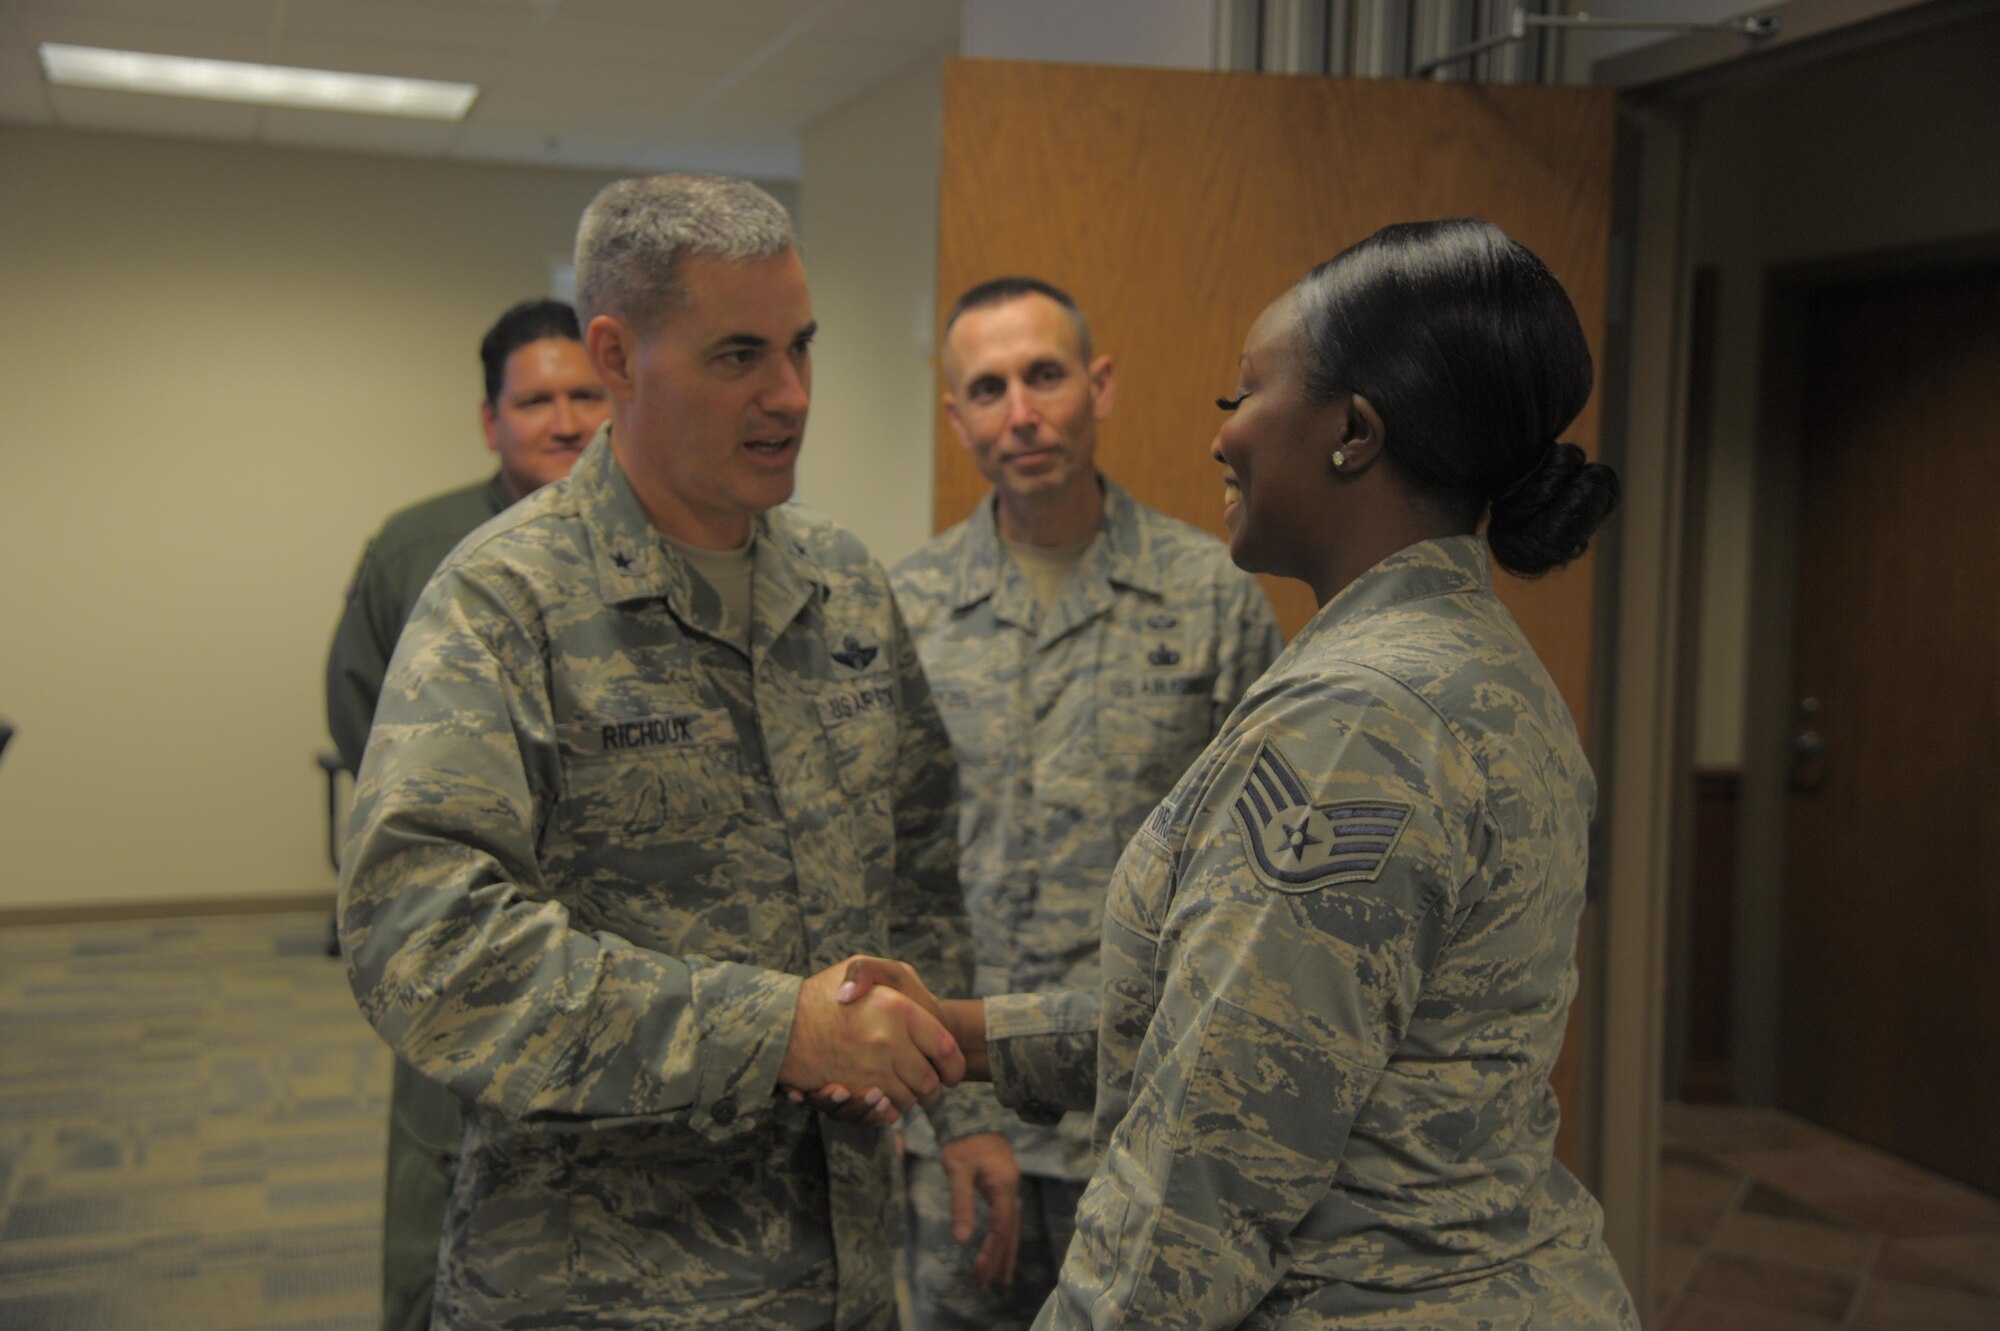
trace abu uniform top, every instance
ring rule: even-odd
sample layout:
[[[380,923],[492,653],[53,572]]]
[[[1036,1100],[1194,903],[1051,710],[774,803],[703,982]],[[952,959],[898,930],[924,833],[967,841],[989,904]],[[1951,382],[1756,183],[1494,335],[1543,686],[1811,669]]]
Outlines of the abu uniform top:
[[[1141,504],[1102,476],[1103,508],[1098,533],[1046,614],[998,538],[993,499],[892,569],[893,584],[960,762],[960,875],[979,956],[975,992],[981,995],[1066,987],[1096,988],[1105,889],[1124,844],[1203,748],[1283,645],[1269,603],[1254,579],[1233,566],[1221,541]],[[1009,1138],[1024,1173],[1082,1181],[1094,1167],[1087,1114],[1055,1127],[1022,1124],[1010,1114]],[[912,1123],[912,1149],[929,1152],[928,1132]]]
[[[995,1079],[1008,1102],[1088,1099],[1078,1067],[1093,1069],[1097,1131],[1109,1153],[1087,1189],[1061,1281],[1038,1326],[1636,1328],[1636,1314],[1602,1239],[1598,1205],[1551,1156],[1559,1111],[1548,1081],[1575,986],[1574,942],[1583,901],[1593,780],[1562,699],[1491,587],[1488,554],[1476,536],[1421,542],[1377,565],[1327,603],[1248,696],[1214,743],[1151,817],[1121,859],[1107,901],[1101,1024],[1086,1020],[1097,994],[990,999],[987,1012]]]
[[[876,1130],[821,1122],[774,1092],[802,977],[859,950],[902,956],[952,986],[969,982],[970,945],[955,876],[951,751],[882,573],[850,535],[804,510],[783,506],[757,518],[750,654],[735,649],[716,593],[662,544],[601,433],[567,479],[523,501],[446,561],[402,635],[359,779],[340,913],[354,989],[367,1016],[403,1057],[472,1105],[439,1267],[438,1318],[453,1327],[608,1326],[891,1327],[890,1142]]]

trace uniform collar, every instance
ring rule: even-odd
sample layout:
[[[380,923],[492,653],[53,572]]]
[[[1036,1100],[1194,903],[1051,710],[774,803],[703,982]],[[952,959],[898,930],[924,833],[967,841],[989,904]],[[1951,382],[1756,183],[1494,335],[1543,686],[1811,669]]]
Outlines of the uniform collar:
[[[1415,601],[1443,595],[1492,591],[1491,559],[1483,538],[1467,535],[1424,541],[1404,548],[1363,573],[1320,609],[1300,632],[1292,645],[1299,650],[1318,637],[1335,635],[1346,626],[1386,610]]]
[[[503,473],[497,471],[481,491],[482,497],[492,515],[497,515],[511,507],[515,500],[507,484]]]
[[[1138,504],[1121,486],[1099,472],[1104,501],[1097,538],[1084,555],[1054,612],[1057,619],[1071,618],[1072,603],[1083,597],[1073,610],[1085,619],[1101,605],[1108,606],[1114,584],[1161,596],[1164,588],[1152,562]],[[997,529],[997,496],[989,493],[969,518],[950,597],[952,607],[961,610],[993,597],[997,616],[1022,624],[1034,623],[1036,609],[1031,588],[1004,550]]]
[[[603,426],[574,466],[568,483],[579,515],[590,535],[600,596],[607,605],[660,599],[684,622],[715,636],[721,636],[720,601],[689,562],[672,554],[654,528],[610,446],[610,426]],[[753,551],[753,644],[771,641],[822,589],[826,580],[804,545],[793,537],[773,510],[755,518],[756,542]]]

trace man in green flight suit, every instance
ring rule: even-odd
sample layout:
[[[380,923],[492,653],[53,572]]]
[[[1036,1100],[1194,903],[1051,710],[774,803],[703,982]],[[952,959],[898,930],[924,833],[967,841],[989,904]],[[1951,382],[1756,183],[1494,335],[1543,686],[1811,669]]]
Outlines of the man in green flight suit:
[[[443,557],[474,529],[539,488],[564,477],[609,413],[608,398],[588,358],[573,309],[561,301],[538,299],[519,302],[502,314],[479,344],[485,391],[478,413],[489,449],[499,457],[499,471],[484,481],[429,498],[394,513],[364,551],[328,656],[326,694],[328,727],[346,771],[358,772],[391,653],[416,600]],[[456,1096],[397,1061],[392,1073],[383,1258],[383,1331],[419,1331],[430,1326],[433,1288],[446,1199],[459,1148],[462,1117]]]
[[[426,589],[394,653],[360,774],[342,881],[339,926],[360,1008],[399,1055],[466,1102],[466,1125],[439,1256],[435,1322],[452,1328],[726,1327],[890,1331],[896,1224],[892,1141],[876,1127],[823,1121],[787,1095],[828,1085],[881,1089],[884,1109],[926,1103],[942,1136],[966,1131],[942,1089],[964,1074],[963,1058],[943,1027],[904,996],[884,990],[850,1006],[835,1002],[848,956],[883,950],[968,987],[972,944],[957,883],[952,750],[882,570],[850,534],[789,500],[810,400],[813,311],[789,217],[766,193],[741,180],[664,175],[612,184],[586,209],[576,244],[580,318],[613,415],[563,483],[528,497],[458,546]]]

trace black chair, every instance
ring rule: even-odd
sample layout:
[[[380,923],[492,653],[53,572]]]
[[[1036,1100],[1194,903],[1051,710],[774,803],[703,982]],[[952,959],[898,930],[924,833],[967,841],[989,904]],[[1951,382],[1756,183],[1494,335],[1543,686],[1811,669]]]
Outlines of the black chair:
[[[340,776],[347,770],[339,756],[335,753],[322,751],[316,755],[316,761],[326,778],[327,836],[327,850],[330,863],[337,875],[339,869],[338,858],[339,830],[337,822],[338,816],[338,785]]]
[[[317,764],[326,776],[327,850],[329,861],[337,876],[339,870],[338,785],[341,774],[347,770],[339,756],[335,753],[323,751],[315,755]],[[340,956],[337,908],[335,914],[330,920],[325,950],[327,956]]]

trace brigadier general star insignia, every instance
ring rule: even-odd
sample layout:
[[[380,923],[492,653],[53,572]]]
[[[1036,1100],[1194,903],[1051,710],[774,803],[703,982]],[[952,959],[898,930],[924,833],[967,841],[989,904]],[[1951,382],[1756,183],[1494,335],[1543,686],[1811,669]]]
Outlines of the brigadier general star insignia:
[[[1305,787],[1274,742],[1263,742],[1232,812],[1254,870],[1267,885],[1282,892],[1304,893],[1338,882],[1373,881],[1378,877],[1410,817],[1410,804],[1392,800],[1353,799],[1321,804],[1309,803]]]
[[[842,649],[831,653],[832,659],[856,671],[864,669],[876,659],[880,648],[873,646],[864,646],[853,635],[846,635],[844,639]]]

